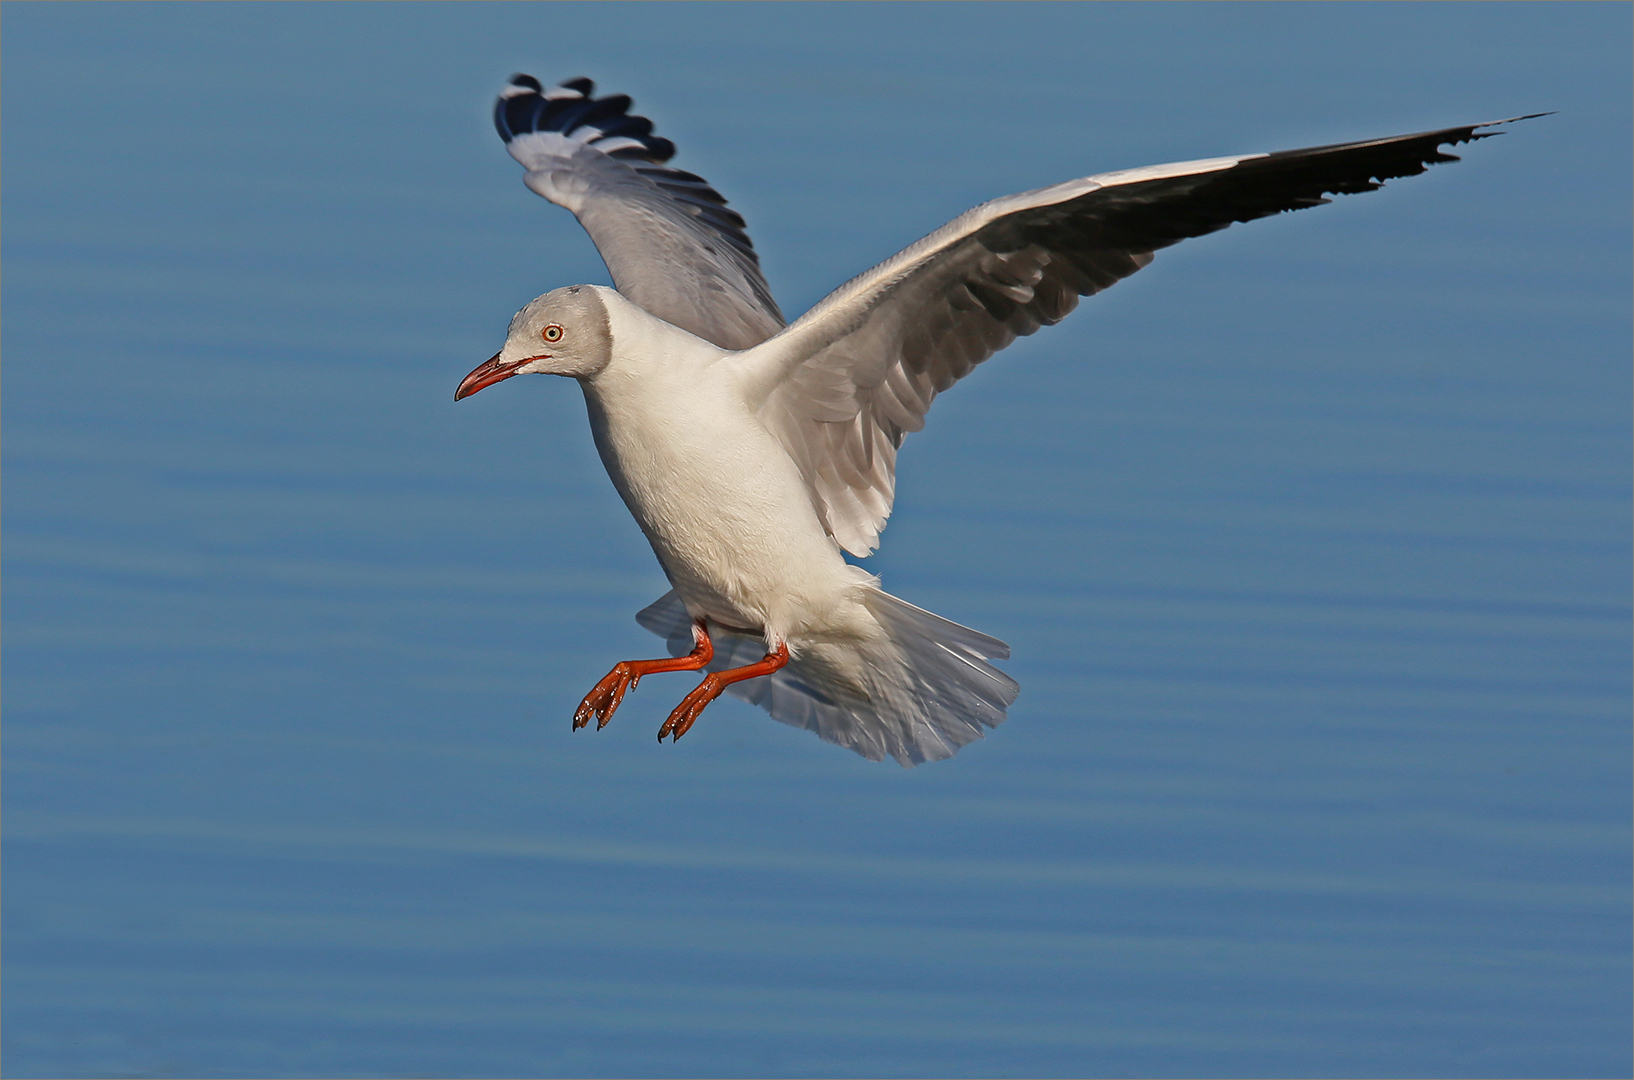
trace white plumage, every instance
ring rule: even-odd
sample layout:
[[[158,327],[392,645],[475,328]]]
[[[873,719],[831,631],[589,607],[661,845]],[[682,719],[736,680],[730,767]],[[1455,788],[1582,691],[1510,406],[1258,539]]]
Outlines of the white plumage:
[[[1063,318],[1079,300],[1147,266],[1158,248],[1241,221],[1326,202],[1323,194],[1365,191],[1450,157],[1437,147],[1482,138],[1479,125],[1308,150],[1212,159],[1102,174],[988,202],[847,283],[787,328],[763,278],[742,220],[702,178],[667,166],[674,149],[620,96],[597,99],[585,78],[547,90],[529,76],[516,76],[496,105],[496,124],[534,191],[576,213],[604,257],[617,287],[574,286],[541,296],[516,315],[502,350],[462,381],[457,399],[518,373],[574,376],[583,387],[597,447],[613,481],[652,546],[674,589],[637,616],[641,624],[666,639],[673,659],[622,663],[584,700],[574,723],[605,722],[641,676],[666,669],[711,671],[659,732],[679,737],[723,688],[874,761],[889,755],[905,765],[945,758],[1002,721],[1018,685],[987,661],[1009,656],[1005,644],[892,597],[841,553],[870,554],[892,510],[895,454],[907,432],[918,431],[935,396],[1013,339]]]

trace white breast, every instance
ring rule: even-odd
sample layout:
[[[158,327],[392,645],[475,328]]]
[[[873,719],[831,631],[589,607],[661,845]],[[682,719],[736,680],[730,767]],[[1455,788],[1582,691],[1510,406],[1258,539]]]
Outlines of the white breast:
[[[746,402],[726,352],[620,301],[608,304],[614,359],[603,371],[583,383],[597,447],[615,485],[692,615],[779,639],[871,636],[873,621],[855,597],[861,575],[845,563],[836,544],[826,535],[795,463]]]

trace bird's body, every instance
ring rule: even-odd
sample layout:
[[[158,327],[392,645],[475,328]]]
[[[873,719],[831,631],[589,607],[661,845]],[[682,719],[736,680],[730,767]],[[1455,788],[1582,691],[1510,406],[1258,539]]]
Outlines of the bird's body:
[[[795,465],[745,394],[743,372],[753,354],[728,352],[653,317],[610,290],[600,289],[615,344],[611,364],[583,384],[595,443],[609,474],[691,616],[726,627],[754,632],[770,643],[791,639],[797,644],[867,633],[855,594],[857,577],[821,524]]]
[[[642,676],[660,671],[709,671],[659,731],[678,738],[725,689],[873,760],[890,755],[905,765],[948,757],[1002,720],[1019,687],[987,661],[1008,657],[1004,643],[896,599],[842,554],[869,555],[892,509],[896,449],[920,425],[934,398],[1011,340],[1064,318],[1079,301],[1148,265],[1159,248],[1239,222],[1325,202],[1324,193],[1357,193],[1452,158],[1438,146],[1482,138],[1478,125],[1307,150],[1218,158],[1102,174],[986,202],[845,285],[787,327],[766,285],[741,220],[703,179],[665,165],[674,148],[620,96],[596,99],[584,78],[547,90],[529,76],[517,76],[498,102],[495,122],[535,191],[573,211],[598,245],[618,287],[572,286],[541,296],[517,313],[501,352],[462,381],[456,400],[518,373],[558,373],[580,381],[601,460],[674,588],[637,617],[669,642],[670,659],[621,662],[581,703],[574,725],[605,724]]]
[[[1005,654],[1002,643],[932,615],[883,592],[875,578],[847,562],[815,509],[805,478],[779,437],[761,416],[767,399],[764,372],[785,365],[788,341],[780,335],[749,350],[728,351],[660,320],[606,287],[576,286],[543,296],[518,314],[525,327],[559,327],[567,340],[590,338],[587,361],[574,372],[584,392],[594,441],[612,482],[652,547],[674,590],[641,614],[643,623],[666,637],[678,655],[691,651],[701,633],[720,651],[715,669],[744,668],[761,654],[787,649],[786,665],[731,689],[875,760],[889,754],[908,762],[948,756],[1002,717],[1017,685],[985,661]],[[614,682],[597,706],[580,713],[607,719],[627,688]]]

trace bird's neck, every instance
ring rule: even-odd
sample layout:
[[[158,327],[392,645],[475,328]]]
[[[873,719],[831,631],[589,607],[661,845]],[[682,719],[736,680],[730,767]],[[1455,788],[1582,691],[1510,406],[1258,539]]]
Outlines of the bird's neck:
[[[704,377],[728,352],[656,317],[610,290],[603,290],[611,338],[611,360],[602,370],[585,380],[587,394],[598,394],[610,403],[633,395],[641,398],[674,393],[689,383]]]

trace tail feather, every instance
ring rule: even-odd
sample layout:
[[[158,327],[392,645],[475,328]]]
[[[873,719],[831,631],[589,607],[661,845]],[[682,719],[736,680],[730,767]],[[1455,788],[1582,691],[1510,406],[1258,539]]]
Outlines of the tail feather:
[[[963,745],[983,737],[983,727],[997,727],[1020,689],[1016,682],[986,661],[1009,658],[1009,647],[999,640],[943,618],[874,588],[863,597],[886,636],[880,642],[856,645],[807,644],[779,673],[731,685],[729,693],[765,709],[775,720],[807,730],[876,762],[890,755],[905,767],[953,756]],[[639,624],[666,639],[671,655],[682,656],[693,648],[690,616],[673,590],[637,615]],[[716,651],[710,671],[742,666],[758,661],[766,649],[760,638],[715,630],[711,632]]]

